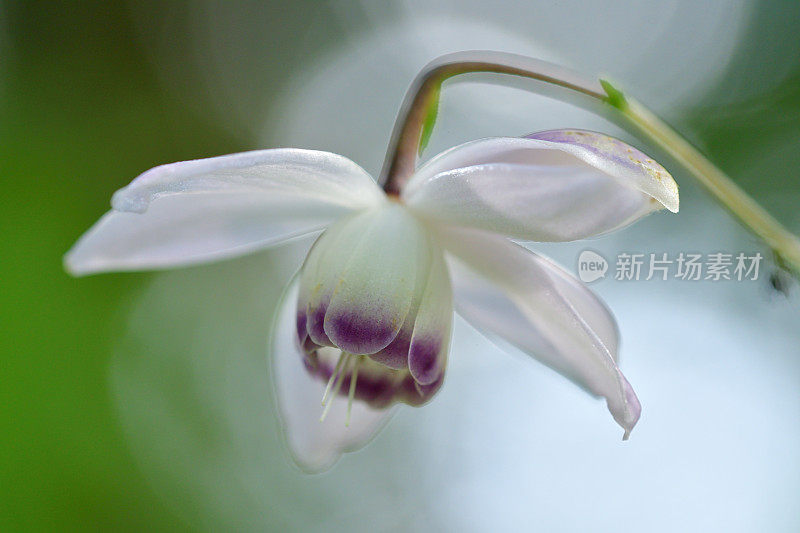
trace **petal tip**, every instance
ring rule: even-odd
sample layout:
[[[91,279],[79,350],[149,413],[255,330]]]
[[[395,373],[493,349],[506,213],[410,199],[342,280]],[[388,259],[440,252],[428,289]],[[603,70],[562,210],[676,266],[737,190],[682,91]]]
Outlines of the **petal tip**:
[[[633,429],[637,424],[641,414],[641,403],[627,380],[620,374],[624,391],[624,414],[618,422],[624,428],[623,441],[627,441]]]
[[[409,348],[408,361],[409,370],[413,378],[418,384],[423,386],[432,384],[438,379],[442,372],[442,365],[443,361],[439,354],[443,348],[443,341],[439,338],[430,336],[421,338],[413,339]]]
[[[660,206],[656,210],[666,209],[672,213],[675,214],[679,212],[679,202],[677,197],[673,198],[657,198],[653,197],[652,201]]]
[[[78,243],[66,253],[64,255],[62,259],[62,267],[67,274],[73,277],[83,277],[98,272],[97,264],[93,266],[93,261],[85,257],[80,257],[80,243]]]
[[[398,333],[399,329],[389,313],[377,318],[362,311],[353,309],[348,311],[330,312],[325,315],[323,328],[329,339],[339,348],[353,354],[364,355],[371,355],[388,346]]]
[[[73,255],[69,252],[63,256],[62,261],[62,267],[67,274],[73,277],[80,277],[85,274],[77,262],[73,260]]]
[[[112,195],[111,204],[112,209],[123,212],[138,213],[145,213],[149,204],[148,200],[141,195],[131,194],[126,187],[117,191]]]
[[[671,174],[660,164],[636,148],[620,140],[605,134],[584,130],[569,129],[565,130],[551,130],[535,133],[524,137],[555,144],[590,164],[614,177],[619,178],[627,172],[633,172],[633,181],[644,193],[648,194],[673,213],[677,213],[679,208],[678,186]]]
[[[677,184],[669,173],[665,171],[666,175],[664,179],[668,179],[670,184],[666,186],[667,190],[667,194],[659,200],[666,209],[673,213],[678,213],[680,205],[679,196],[679,189]]]

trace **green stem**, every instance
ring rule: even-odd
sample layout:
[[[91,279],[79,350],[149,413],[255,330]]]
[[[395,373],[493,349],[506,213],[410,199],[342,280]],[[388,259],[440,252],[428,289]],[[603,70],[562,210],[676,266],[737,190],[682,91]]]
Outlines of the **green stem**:
[[[519,55],[485,51],[472,51],[450,54],[439,57],[427,65],[417,76],[408,90],[396,120],[380,179],[385,191],[390,194],[399,194],[404,183],[415,171],[418,152],[433,126],[440,91],[442,83],[452,77],[469,73],[499,73],[537,80],[586,97],[584,103],[594,100],[603,100],[607,97],[600,82],[585,80],[573,72],[553,64]]]
[[[387,194],[398,194],[416,168],[418,151],[427,141],[434,123],[442,83],[453,76],[470,73],[497,73],[533,79],[562,90],[561,99],[570,94],[580,96],[575,102],[598,115],[612,107],[621,119],[620,125],[632,133],[648,140],[665,151],[679,163],[746,227],[772,248],[779,266],[791,269],[796,275],[800,275],[800,240],[783,226],[677,132],[641,104],[628,98],[606,81],[587,80],[576,73],[553,64],[518,55],[483,51],[470,51],[442,56],[425,67],[411,85],[398,115],[381,175],[381,182]],[[600,110],[591,102],[604,104]]]
[[[637,130],[653,143],[664,150],[689,171],[694,178],[702,185],[749,230],[761,239],[772,249],[778,263],[782,267],[791,269],[796,275],[800,274],[800,240],[782,225],[729,177],[711,162],[684,138],[652,112],[634,100],[627,99],[626,104],[618,108],[626,120]]]

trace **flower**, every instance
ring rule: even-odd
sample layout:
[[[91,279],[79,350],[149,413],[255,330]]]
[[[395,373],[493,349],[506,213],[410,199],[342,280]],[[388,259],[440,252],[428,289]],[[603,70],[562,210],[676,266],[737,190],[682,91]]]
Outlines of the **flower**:
[[[330,153],[298,149],[269,149],[154,167],[112,196],[112,208],[76,244],[64,259],[67,270],[73,274],[179,267],[242,255],[321,232],[280,303],[271,338],[275,387],[289,446],[298,464],[312,471],[330,466],[341,453],[361,446],[384,424],[396,403],[420,405],[431,399],[442,386],[449,348],[454,307],[474,327],[538,359],[595,395],[602,397],[627,438],[640,416],[640,402],[617,366],[618,332],[613,316],[594,294],[562,268],[513,241],[570,241],[611,232],[661,208],[678,211],[678,187],[665,169],[633,147],[603,134],[576,130],[552,130],[517,138],[491,138],[465,143],[436,156],[416,170],[397,195],[386,195],[368,174],[349,159]]]

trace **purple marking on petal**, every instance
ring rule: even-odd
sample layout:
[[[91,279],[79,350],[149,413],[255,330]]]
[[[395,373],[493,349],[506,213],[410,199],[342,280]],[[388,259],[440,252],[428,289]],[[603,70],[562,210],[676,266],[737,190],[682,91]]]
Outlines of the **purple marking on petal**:
[[[384,408],[389,406],[395,402],[396,387],[390,378],[382,376],[376,377],[359,375],[356,384],[356,388],[354,396],[358,399],[367,403],[374,408]],[[349,373],[344,379],[341,391],[349,391],[351,376]],[[339,393],[344,395],[344,392]]]
[[[606,135],[584,130],[549,130],[530,134],[523,137],[527,138],[574,145],[581,147],[604,159],[611,160],[620,165],[633,170],[641,170],[642,166],[646,164],[650,165],[657,164],[654,160],[639,150],[615,138]]]
[[[370,355],[371,359],[393,369],[404,369],[408,368],[408,363],[409,351],[411,340],[410,336],[401,329],[393,341],[382,350],[374,354]]]
[[[305,342],[301,346],[302,351],[306,354],[310,354],[323,346],[314,343],[310,338],[306,338]]]
[[[312,375],[318,375],[319,373],[317,366],[315,365],[313,361],[306,357],[305,356],[302,360],[305,370]]]
[[[438,376],[435,381],[427,385],[422,385],[414,381],[412,381],[414,388],[413,395],[405,402],[410,405],[415,406],[419,406],[424,404],[431,400],[439,390],[443,382],[444,374],[442,371]]]
[[[422,405],[431,399],[438,391],[443,381],[443,372],[433,384],[420,386],[406,370],[394,370],[387,367],[373,364],[365,359],[361,363],[354,396],[357,400],[364,401],[372,407],[379,409],[386,408],[397,402],[402,402],[414,406]],[[309,374],[326,383],[333,372],[335,365],[331,362],[323,362],[314,351],[304,359],[304,365]],[[352,373],[348,373],[342,379],[339,395],[348,396]]]
[[[339,348],[349,353],[363,355],[373,354],[383,349],[394,339],[398,332],[396,328],[392,326],[391,319],[387,316],[364,316],[358,309],[347,312],[340,312],[334,315],[326,314],[324,327],[329,339]]]
[[[297,338],[299,342],[300,346],[304,346],[305,343],[308,338],[308,334],[306,326],[307,320],[307,316],[305,310],[305,306],[302,306],[302,309],[297,311],[296,320],[296,324]]]
[[[375,408],[385,408],[402,399],[396,397],[398,383],[395,377],[397,371],[387,369],[383,372],[360,371],[356,383],[355,398],[365,402]],[[329,380],[335,368],[334,364],[325,364],[318,359],[316,354],[312,354],[306,364],[306,368],[309,373],[325,382]],[[348,396],[352,373],[347,373],[342,379],[342,384],[339,390],[339,395]]]
[[[442,343],[439,337],[431,335],[422,337],[415,337],[411,344],[408,357],[408,362],[410,373],[420,385],[428,385],[434,382],[441,372],[438,356],[442,347]]]
[[[311,339],[317,344],[323,346],[336,346],[329,338],[324,328],[324,324],[329,302],[329,297],[319,303],[317,307],[313,308],[309,306],[307,310],[307,319],[306,328]]]

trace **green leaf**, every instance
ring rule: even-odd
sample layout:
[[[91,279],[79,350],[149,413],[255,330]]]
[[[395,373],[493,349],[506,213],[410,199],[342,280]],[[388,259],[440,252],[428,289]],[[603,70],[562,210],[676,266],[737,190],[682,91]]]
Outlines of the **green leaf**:
[[[437,118],[441,88],[441,83],[435,87],[431,93],[431,98],[426,113],[425,118],[423,122],[418,151],[420,156],[428,144]]]
[[[622,91],[614,87],[609,81],[600,78],[600,83],[607,95],[607,102],[614,107],[623,110],[627,107],[627,102]]]

